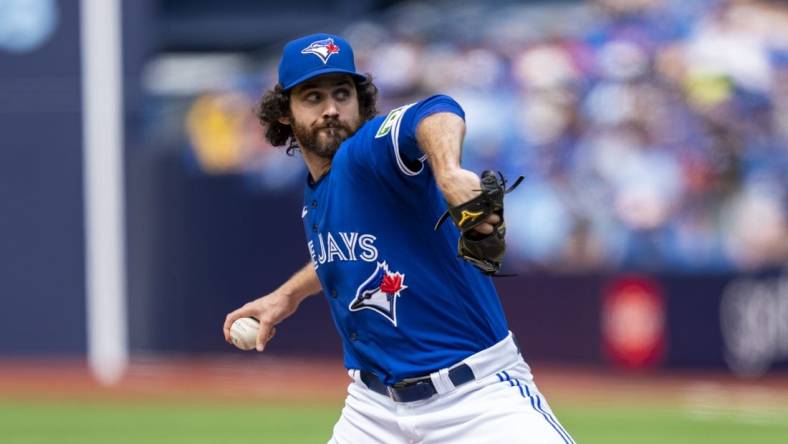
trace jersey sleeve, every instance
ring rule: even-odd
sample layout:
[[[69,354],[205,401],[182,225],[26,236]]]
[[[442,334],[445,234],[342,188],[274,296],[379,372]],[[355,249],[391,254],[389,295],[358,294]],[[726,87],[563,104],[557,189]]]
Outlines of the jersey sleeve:
[[[433,114],[444,112],[449,112],[457,115],[464,119],[465,115],[463,110],[455,100],[445,95],[435,95],[421,101],[394,109],[386,117],[380,125],[375,135],[375,139],[386,139],[387,152],[376,150],[370,154],[375,157],[380,157],[372,161],[379,167],[384,166],[380,163],[387,162],[400,173],[406,176],[417,176],[423,171],[426,156],[419,147],[416,138],[416,129],[421,120]]]

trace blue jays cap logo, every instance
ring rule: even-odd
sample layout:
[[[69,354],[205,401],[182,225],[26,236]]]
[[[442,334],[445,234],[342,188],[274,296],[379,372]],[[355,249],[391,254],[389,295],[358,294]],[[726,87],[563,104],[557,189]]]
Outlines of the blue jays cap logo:
[[[359,311],[363,309],[370,309],[380,314],[389,320],[395,326],[397,326],[396,307],[396,301],[402,291],[408,287],[404,285],[405,274],[397,272],[391,272],[387,263],[385,262],[378,262],[375,270],[369,278],[363,283],[358,288],[354,299],[349,306],[350,311]]]
[[[331,56],[340,52],[340,47],[334,43],[334,38],[328,38],[326,39],[320,40],[313,42],[308,46],[300,51],[303,54],[313,54],[319,57],[324,64],[326,64]]]
[[[340,37],[332,34],[319,33],[305,36],[288,42],[284,47],[278,70],[279,76],[279,82],[286,91],[305,81],[324,74],[337,73],[347,74],[363,81],[366,77],[356,71],[352,47],[349,43]]]

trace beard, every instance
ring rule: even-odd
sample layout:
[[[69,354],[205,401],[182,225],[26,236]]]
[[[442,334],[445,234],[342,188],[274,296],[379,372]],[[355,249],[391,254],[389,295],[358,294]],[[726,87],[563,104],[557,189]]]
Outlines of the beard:
[[[294,122],[293,129],[293,133],[301,148],[304,150],[326,159],[332,159],[343,141],[353,135],[360,125],[358,121],[349,122],[350,124],[342,122],[337,119],[331,119],[318,126],[311,127]]]

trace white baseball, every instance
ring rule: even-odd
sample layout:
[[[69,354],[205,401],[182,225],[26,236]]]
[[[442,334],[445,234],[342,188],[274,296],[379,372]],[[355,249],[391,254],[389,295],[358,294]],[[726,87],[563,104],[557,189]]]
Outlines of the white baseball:
[[[255,349],[257,336],[259,331],[259,321],[250,317],[246,317],[235,320],[231,327],[230,334],[233,344],[238,348],[242,350],[250,350]]]

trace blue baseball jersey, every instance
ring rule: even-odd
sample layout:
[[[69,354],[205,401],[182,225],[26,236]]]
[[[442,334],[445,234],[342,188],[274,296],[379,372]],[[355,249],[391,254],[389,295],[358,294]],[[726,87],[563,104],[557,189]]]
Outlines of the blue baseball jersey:
[[[498,296],[491,279],[456,255],[459,232],[453,224],[445,222],[437,232],[433,227],[447,206],[416,140],[416,126],[424,117],[439,112],[452,112],[464,118],[463,109],[450,97],[439,95],[397,109],[368,121],[339,147],[328,172],[315,183],[308,177],[302,215],[310,255],[342,340],[346,367],[371,371],[389,386],[405,378],[424,375],[449,366],[504,339],[509,331]]]

